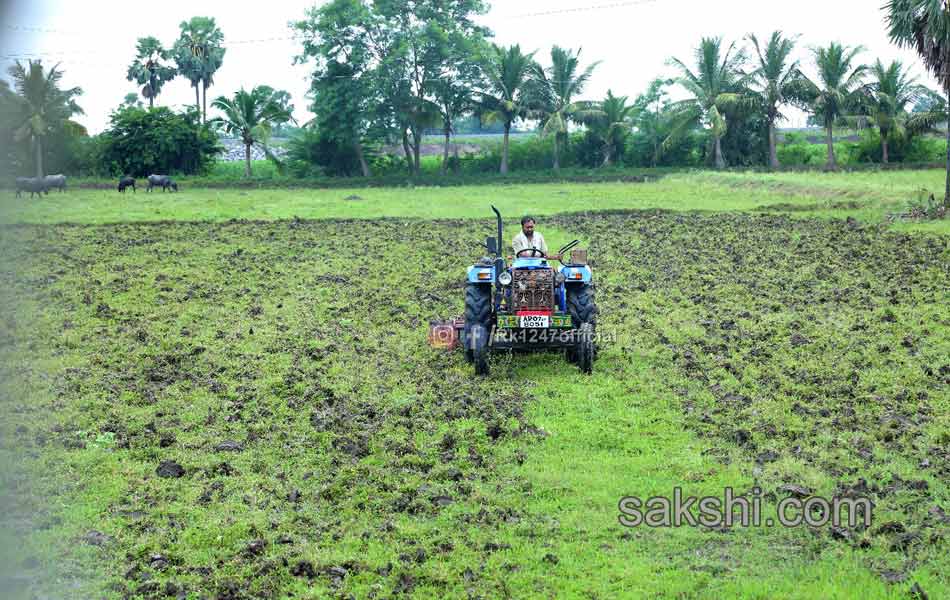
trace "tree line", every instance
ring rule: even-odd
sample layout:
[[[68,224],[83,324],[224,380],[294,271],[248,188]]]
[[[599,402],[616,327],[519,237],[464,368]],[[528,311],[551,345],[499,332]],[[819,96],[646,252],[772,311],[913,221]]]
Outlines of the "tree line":
[[[404,148],[410,173],[419,174],[419,150],[423,131],[437,126],[445,133],[444,169],[449,160],[449,144],[454,122],[468,114],[504,126],[499,172],[508,172],[509,133],[514,121],[536,121],[541,135],[553,138],[552,168],[558,169],[570,124],[587,128],[601,143],[604,165],[611,165],[629,134],[664,134],[656,140],[653,164],[682,137],[699,130],[707,137],[706,155],[711,166],[726,168],[729,155],[744,157],[755,154],[759,132],[765,130],[766,164],[779,167],[776,126],[789,106],[806,111],[826,132],[828,170],[838,168],[834,145],[834,128],[876,127],[882,143],[882,162],[889,162],[889,144],[931,131],[946,119],[946,103],[941,95],[922,86],[902,62],[863,64],[859,59],[864,49],[835,43],[811,50],[807,67],[795,55],[799,38],[777,31],[762,40],[752,33],[741,43],[727,43],[717,37],[703,38],[690,59],[670,58],[675,77],[659,80],[634,101],[609,91],[603,100],[580,99],[599,62],[582,64],[580,50],[552,47],[547,68],[518,44],[506,47],[490,43],[491,32],[475,24],[474,18],[486,10],[479,0],[336,0],[311,10],[294,26],[304,39],[304,50],[295,60],[314,64],[311,90],[315,125],[323,137],[354,150],[364,175],[371,175],[363,147],[398,140]],[[689,98],[675,102],[665,102],[666,89],[672,85],[687,91]],[[722,144],[730,129],[746,131],[726,149]]]
[[[826,168],[836,170],[835,129],[874,127],[880,139],[880,161],[888,163],[895,148],[947,121],[950,20],[928,0],[892,0],[884,9],[889,34],[895,43],[916,49],[943,86],[942,94],[925,88],[900,61],[863,63],[863,47],[835,44],[811,49],[806,59],[796,57],[800,38],[777,31],[762,39],[753,34],[733,43],[718,37],[701,38],[692,57],[668,59],[674,76],[654,80],[646,91],[634,99],[608,91],[605,99],[584,100],[584,90],[600,63],[583,61],[580,50],[552,46],[546,66],[520,45],[500,46],[491,42],[492,32],[475,21],[487,8],[481,0],[336,0],[310,9],[292,26],[303,42],[294,63],[311,65],[310,107],[316,118],[305,124],[296,144],[300,154],[315,161],[349,155],[363,176],[372,176],[372,155],[381,145],[401,145],[409,174],[420,174],[423,137],[435,128],[445,136],[441,172],[450,168],[450,138],[463,119],[496,124],[502,132],[498,171],[509,171],[510,133],[517,123],[533,123],[551,146],[551,167],[560,168],[572,127],[585,131],[585,143],[599,154],[598,164],[608,166],[620,159],[632,135],[646,151],[648,167],[667,163],[685,139],[698,140],[705,163],[717,168],[760,161],[773,168],[780,166],[776,125],[791,106],[807,112],[812,123],[825,129]],[[141,38],[126,77],[142,85],[140,93],[151,109],[164,84],[181,74],[195,89],[195,108],[201,122],[240,138],[248,151],[246,173],[250,175],[250,147],[258,143],[266,148],[271,128],[293,121],[289,94],[263,85],[212,102],[222,115],[207,121],[207,92],[224,60],[223,35],[212,17],[196,17],[181,23],[179,39],[168,50],[154,37]],[[0,99],[15,141],[30,140],[38,173],[42,172],[42,140],[56,130],[77,130],[70,117],[82,111],[76,103],[81,89],[59,90],[60,71],[30,61],[10,69],[15,88],[0,84]],[[685,99],[671,102],[668,92],[673,86],[688,92]],[[135,97],[122,110],[141,110]]]

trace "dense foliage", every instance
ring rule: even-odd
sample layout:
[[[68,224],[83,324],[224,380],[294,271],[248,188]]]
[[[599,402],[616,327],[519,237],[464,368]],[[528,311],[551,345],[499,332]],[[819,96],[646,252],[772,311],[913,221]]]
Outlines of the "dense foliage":
[[[948,120],[945,97],[918,84],[913,68],[897,62],[867,61],[862,48],[833,42],[800,58],[798,37],[779,31],[734,42],[718,37],[702,38],[690,58],[670,58],[670,78],[658,78],[638,97],[611,90],[604,99],[584,99],[584,90],[599,62],[575,49],[553,46],[549,51],[491,44],[492,32],[474,22],[487,8],[482,1],[334,0],[309,10],[293,26],[303,45],[295,61],[312,65],[309,107],[316,117],[300,126],[292,122],[289,96],[277,91],[275,118],[237,118],[239,95],[219,98],[217,123],[231,122],[247,147],[261,145],[270,158],[269,138],[290,137],[289,173],[298,176],[432,176],[434,136],[439,140],[438,174],[468,175],[522,169],[625,167],[741,167],[852,166],[859,163],[936,162],[947,146],[928,137]],[[213,136],[206,132],[191,138],[204,140],[173,151],[166,146],[167,132],[136,130],[136,157],[120,157],[115,128],[100,138],[90,138],[62,111],[45,112],[42,135],[24,134],[5,116],[1,134],[9,173],[64,171],[79,174],[158,170],[205,171]],[[206,92],[224,59],[223,34],[211,17],[196,17],[180,24],[180,36],[169,50],[155,37],[141,38],[127,76],[142,85],[141,94],[151,108],[163,85],[182,74],[194,89],[199,121],[204,122],[202,90]],[[946,64],[941,21],[930,19],[926,2],[898,0],[889,5],[892,38],[920,51],[928,67],[945,83]],[[824,137],[784,136],[778,128],[791,106],[808,112],[810,124],[824,129]],[[498,143],[480,141],[478,156],[452,150],[453,135],[500,133]],[[147,122],[167,127],[168,110],[151,117],[123,111],[143,105],[133,94],[118,112],[137,116],[137,127]],[[9,88],[0,91],[4,114],[23,104]],[[511,142],[511,133],[535,132],[536,140]],[[251,157],[245,155],[245,174],[250,175]],[[825,159],[819,160],[817,144],[824,144]],[[78,110],[71,96],[63,106]],[[845,132],[851,140],[842,143],[837,132]]]
[[[200,123],[198,111],[190,110],[183,113],[176,113],[165,107],[146,109],[125,106],[112,114],[109,128],[99,137],[98,160],[101,173],[116,176],[122,174],[141,177],[154,173],[171,174],[205,174],[213,165],[217,154],[220,150],[215,133]]]
[[[63,89],[59,86],[64,72],[56,66],[46,69],[40,60],[29,60],[25,65],[17,61],[7,70],[13,82],[13,92],[6,83],[0,91],[0,103],[2,107],[2,126],[5,144],[9,144],[6,154],[13,171],[20,174],[28,165],[35,176],[41,177],[48,172],[44,168],[44,160],[49,153],[50,141],[61,142],[55,153],[62,163],[65,149],[72,139],[85,134],[85,128],[70,120],[72,116],[83,112],[75,100],[83,93],[80,88]]]

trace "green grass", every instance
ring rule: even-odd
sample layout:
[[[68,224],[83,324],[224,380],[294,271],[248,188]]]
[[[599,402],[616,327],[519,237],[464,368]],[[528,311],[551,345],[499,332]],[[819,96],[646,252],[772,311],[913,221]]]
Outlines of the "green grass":
[[[510,219],[522,214],[546,215],[577,211],[656,208],[681,211],[723,211],[790,210],[794,214],[840,218],[850,216],[868,222],[883,222],[889,214],[902,213],[922,188],[938,192],[943,186],[943,171],[926,171],[825,174],[807,173],[757,174],[696,172],[669,176],[647,183],[557,183],[526,185],[488,185],[480,186],[325,189],[194,189],[183,185],[181,193],[119,194],[113,190],[72,190],[64,194],[53,193],[38,200],[18,199],[5,194],[0,205],[0,223],[98,223],[179,220],[280,219],[319,219],[399,217],[424,218],[490,218],[489,205],[494,204]],[[897,228],[948,232],[948,220],[923,223],[896,223]]]
[[[161,598],[185,589],[188,598],[352,597],[487,598],[905,598],[916,583],[934,599],[950,595],[947,524],[935,507],[950,511],[949,458],[950,254],[945,220],[928,232],[887,231],[874,225],[901,208],[921,180],[939,190],[939,174],[923,172],[916,179],[893,173],[828,176],[697,174],[672,176],[658,183],[307,191],[184,190],[181,194],[125,195],[85,190],[29,201],[5,201],[0,236],[0,301],[9,311],[0,323],[0,494],[5,502],[0,559],[24,596]],[[613,334],[588,378],[556,353],[497,355],[489,378],[475,379],[461,355],[432,350],[423,343],[427,322],[462,312],[463,268],[480,254],[474,241],[492,232],[487,204],[502,208],[509,238],[521,213],[535,212],[551,247],[580,237],[594,261],[600,331]],[[863,481],[875,503],[875,522],[839,537],[827,528],[625,529],[617,523],[619,497],[685,494],[720,496],[727,485],[741,492],[761,486],[770,512],[789,483],[829,497]],[[159,478],[155,468],[170,459],[185,467],[182,478]],[[101,547],[86,542],[93,530],[109,536]],[[242,444],[238,452],[215,450],[226,439]]]

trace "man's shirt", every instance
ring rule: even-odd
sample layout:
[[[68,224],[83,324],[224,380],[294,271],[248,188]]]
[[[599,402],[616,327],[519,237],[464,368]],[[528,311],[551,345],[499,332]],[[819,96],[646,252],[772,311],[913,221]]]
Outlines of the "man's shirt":
[[[512,245],[516,258],[519,251],[531,248],[536,248],[547,255],[548,249],[542,234],[535,231],[530,239],[521,231],[513,240]],[[525,258],[538,257],[536,253],[527,252],[521,257]]]

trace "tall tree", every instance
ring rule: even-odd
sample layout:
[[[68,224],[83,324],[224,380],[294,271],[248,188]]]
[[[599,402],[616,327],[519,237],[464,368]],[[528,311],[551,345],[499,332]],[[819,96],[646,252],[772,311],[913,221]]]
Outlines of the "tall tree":
[[[835,123],[853,112],[860,103],[860,90],[868,66],[856,62],[857,56],[864,50],[862,46],[849,47],[833,42],[827,47],[821,47],[813,49],[814,60],[818,75],[816,80],[803,78],[802,95],[807,101],[814,116],[825,127],[827,148],[827,170],[838,170],[834,147],[833,131]]]
[[[892,135],[903,135],[907,129],[910,118],[908,107],[914,104],[924,95],[926,88],[917,83],[917,79],[904,69],[901,62],[895,60],[887,67],[878,59],[870,69],[872,80],[868,86],[866,100],[869,117],[879,130],[882,149],[882,162],[886,164],[889,160],[889,141]]]
[[[303,59],[316,58],[315,82],[320,80],[330,61],[350,63],[363,86],[362,95],[367,99],[359,111],[346,115],[354,129],[374,130],[402,140],[410,173],[419,173],[422,139],[426,128],[444,124],[447,115],[443,109],[456,102],[440,105],[439,98],[446,100],[453,93],[445,93],[445,84],[467,69],[458,69],[463,63],[475,61],[465,44],[484,35],[487,30],[475,24],[473,17],[486,11],[482,0],[333,0],[323,7],[308,11],[308,19],[295,25],[305,34]],[[328,82],[324,81],[319,85],[326,89]]]
[[[556,171],[560,168],[559,153],[561,143],[567,141],[568,121],[580,121],[593,116],[597,109],[593,102],[575,101],[575,97],[581,94],[589,81],[595,68],[599,65],[599,60],[580,70],[580,48],[576,52],[554,45],[551,51],[551,66],[546,69],[538,69],[537,76],[541,95],[539,110],[542,120],[542,135],[554,135],[553,167]]]
[[[635,104],[627,104],[628,96],[615,96],[608,90],[606,99],[599,104],[599,110],[591,115],[587,120],[590,129],[603,143],[603,152],[604,156],[602,166],[610,166],[614,155],[618,150],[622,151],[626,139],[632,129],[632,121],[638,108]]]
[[[294,59],[298,65],[314,61],[310,91],[312,101],[311,110],[317,115],[313,123],[323,135],[341,145],[355,149],[364,178],[370,176],[371,172],[365,157],[364,143],[374,117],[372,106],[381,103],[375,77],[373,40],[379,37],[375,20],[367,5],[360,0],[334,0],[325,5],[309,9],[305,19],[295,23],[294,28],[303,36],[303,52]]]
[[[517,44],[507,48],[494,46],[483,67],[486,78],[486,88],[481,94],[481,103],[485,118],[489,120],[497,120],[503,124],[504,132],[500,171],[503,175],[508,173],[509,140],[512,123],[517,119],[526,117],[531,109],[532,99],[532,74],[537,72],[537,67],[533,58],[534,52],[525,55]]]
[[[928,69],[936,76],[942,87],[944,93],[950,96],[950,8],[944,0],[891,0],[885,7],[890,39],[901,46],[914,48],[919,53]],[[947,125],[947,157],[944,205],[945,212],[950,212],[950,123]]]
[[[159,94],[164,84],[174,78],[177,74],[176,68],[166,64],[171,55],[156,38],[150,36],[138,39],[136,58],[128,68],[127,77],[128,81],[134,81],[143,86],[141,90],[142,96],[148,99],[150,108],[154,107],[154,100]]]
[[[33,146],[36,177],[44,176],[43,161],[43,140],[53,129],[63,126],[74,114],[84,114],[74,99],[83,93],[80,87],[76,87],[64,90],[59,87],[63,74],[56,65],[45,72],[41,60],[29,60],[26,66],[17,61],[8,71],[12,79],[17,96],[15,105],[10,108],[14,119],[14,141],[18,142],[30,140]]]
[[[483,85],[483,78],[477,57],[483,56],[487,49],[485,39],[480,35],[469,38],[460,36],[450,44],[450,52],[454,57],[444,65],[443,72],[433,86],[434,103],[439,112],[444,139],[443,158],[440,169],[442,174],[447,173],[448,167],[451,136],[454,132],[455,121],[476,108],[475,90]]]
[[[667,140],[667,144],[687,130],[699,125],[707,127],[712,136],[712,148],[713,164],[718,168],[724,168],[726,164],[722,151],[721,140],[728,126],[724,113],[727,109],[740,103],[749,101],[746,91],[752,76],[743,70],[747,59],[745,52],[732,44],[723,53],[722,38],[703,38],[695,54],[695,71],[675,57],[670,61],[680,72],[674,81],[689,92],[691,97],[671,105],[675,123],[672,134]]]
[[[667,137],[670,126],[667,109],[668,103],[668,94],[664,88],[672,83],[668,80],[656,79],[649,84],[647,91],[640,95],[635,101],[634,126],[641,138],[645,139],[650,149],[648,154],[650,166],[655,168],[659,165],[663,152],[663,140]]]
[[[378,17],[379,35],[376,39],[379,78],[386,82],[382,85],[394,94],[388,103],[397,113],[397,120],[402,126],[403,145],[409,149],[410,170],[416,174],[420,173],[420,152],[425,129],[445,123],[435,97],[438,83],[453,72],[458,61],[472,61],[473,57],[465,54],[465,41],[485,36],[488,31],[475,23],[474,18],[487,11],[483,0],[374,0],[372,10]]]
[[[224,36],[212,17],[195,17],[180,23],[180,36],[173,47],[173,54],[180,73],[186,77],[195,89],[196,97],[196,107],[202,111],[202,118],[207,119],[207,90],[212,85],[215,73],[222,65],[225,52],[223,45]],[[203,92],[203,100],[199,101],[199,90]]]
[[[777,169],[780,165],[777,154],[776,122],[783,117],[781,110],[791,96],[795,94],[801,77],[799,61],[790,59],[795,47],[795,38],[784,37],[781,31],[774,31],[763,48],[754,33],[748,36],[755,49],[758,61],[758,65],[752,76],[758,85],[757,93],[768,123],[769,166]]]
[[[212,119],[211,123],[230,134],[239,136],[245,146],[246,176],[251,177],[251,147],[256,144],[260,145],[269,159],[279,162],[268,146],[271,130],[274,125],[293,121],[293,107],[290,103],[290,97],[287,92],[275,90],[268,86],[261,85],[248,92],[241,88],[231,99],[220,95],[211,105],[223,112],[223,116]]]

